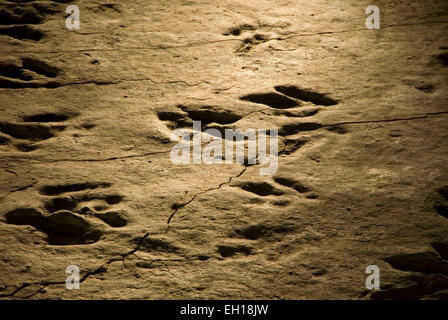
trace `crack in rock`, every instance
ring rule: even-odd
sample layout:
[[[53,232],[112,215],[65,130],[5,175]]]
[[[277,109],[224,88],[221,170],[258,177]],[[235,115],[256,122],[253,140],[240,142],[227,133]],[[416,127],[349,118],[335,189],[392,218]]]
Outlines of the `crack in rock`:
[[[232,179],[237,178],[244,174],[247,170],[247,168],[244,168],[241,172],[234,176],[229,177],[227,181],[221,183],[216,187],[205,190],[197,193],[192,196],[188,201],[181,203],[175,203],[172,205],[172,209],[174,209],[174,210],[169,217],[167,221],[167,227],[165,233],[168,233],[172,219],[179,210],[185,207],[194,201],[198,196],[209,192],[212,191],[220,189],[222,186],[231,183]]]
[[[33,178],[33,182],[24,186],[18,187],[12,190],[11,190],[5,194],[0,197],[0,201],[1,201],[13,193],[25,190],[29,188],[34,186],[38,181],[37,180]]]

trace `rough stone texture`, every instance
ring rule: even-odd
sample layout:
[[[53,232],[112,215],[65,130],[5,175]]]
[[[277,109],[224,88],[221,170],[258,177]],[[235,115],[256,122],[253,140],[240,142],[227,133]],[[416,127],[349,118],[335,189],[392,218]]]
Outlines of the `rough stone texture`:
[[[371,1],[315,0],[144,1],[9,1],[0,4],[0,113],[0,297],[4,299],[206,299],[329,299],[448,298],[448,181],[447,140],[448,5],[447,1],[375,1],[381,10],[381,30],[366,30],[364,10]],[[213,127],[279,129],[279,171],[273,176],[259,176],[259,165],[173,165],[169,159],[171,130],[199,119]],[[65,7],[71,2],[81,7],[81,30],[72,32],[65,28]],[[381,292],[365,290],[366,266],[373,264],[381,268]],[[81,269],[81,290],[65,289],[66,266],[74,264]]]

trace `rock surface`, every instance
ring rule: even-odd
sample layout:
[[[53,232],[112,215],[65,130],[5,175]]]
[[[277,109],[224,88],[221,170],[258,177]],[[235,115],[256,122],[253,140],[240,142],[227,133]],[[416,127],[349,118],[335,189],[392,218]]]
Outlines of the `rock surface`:
[[[437,299],[448,298],[448,127],[448,5],[446,1],[375,1],[381,11],[381,29],[368,31],[365,26],[367,1],[212,0],[114,1],[41,1],[13,0],[0,2],[0,114],[0,298],[7,299]],[[210,127],[279,129],[279,168],[274,176],[260,176],[259,165],[173,165],[170,160],[170,131],[189,126],[196,119]],[[81,30],[67,31],[65,7],[71,3],[80,6]],[[381,291],[366,290],[366,267],[373,264],[381,269]],[[65,289],[68,265],[80,267],[80,290]]]

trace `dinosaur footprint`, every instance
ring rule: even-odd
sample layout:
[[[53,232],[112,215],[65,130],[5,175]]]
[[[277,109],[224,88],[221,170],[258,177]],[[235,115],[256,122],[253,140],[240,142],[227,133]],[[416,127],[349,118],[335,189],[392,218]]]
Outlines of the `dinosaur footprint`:
[[[63,11],[59,3],[65,3],[74,2],[71,0],[47,1],[46,3],[38,1],[14,0],[8,0],[15,3],[0,4],[0,35],[8,36],[15,39],[38,42],[44,37],[44,33],[34,26],[45,22],[47,16],[59,13]]]
[[[258,113],[276,117],[281,116],[289,118],[307,118],[315,115],[320,111],[322,107],[337,105],[339,101],[332,98],[326,94],[307,89],[303,89],[292,85],[279,85],[274,87],[272,91],[267,92],[253,93],[239,97],[239,100],[255,104],[267,106],[267,108],[253,111],[245,114],[232,109],[214,105],[179,105],[171,107],[157,108],[156,113],[158,117],[165,125],[168,129],[173,130],[180,128],[191,128],[193,125],[193,121],[201,121],[202,131],[210,128],[217,129],[222,135],[226,129],[236,129],[237,122],[246,119],[250,114]],[[278,129],[279,136],[285,137],[282,141],[283,145],[278,154],[285,155],[289,155],[294,153],[305,144],[311,140],[307,137],[289,137],[301,132],[307,132],[324,128],[324,125],[317,122],[307,122],[287,121],[286,124],[283,118],[282,123]],[[339,126],[326,127],[327,130],[340,134],[345,134],[346,130]],[[229,31],[228,34],[238,34],[243,30],[253,30],[247,26],[241,28]],[[300,108],[305,104],[308,108]]]
[[[3,144],[12,144],[20,151],[28,152],[36,150],[38,147],[37,143],[41,141],[49,139],[56,136],[60,132],[66,129],[67,125],[60,123],[77,116],[77,114],[71,113],[38,113],[40,114],[31,115],[22,117],[22,122],[12,123],[14,122],[0,122],[0,141],[3,140]]]
[[[388,286],[384,289],[373,293],[371,297],[374,299],[419,299],[435,297],[447,299],[448,295],[448,243],[440,242],[431,243],[437,253],[429,252],[397,255],[383,259],[394,268],[403,271],[414,272],[410,275],[404,278],[413,284],[402,287],[392,287]]]
[[[414,273],[406,277],[412,284],[410,286],[397,288],[397,287],[388,286],[383,290],[371,294],[373,299],[411,299],[434,298],[440,298],[444,299],[448,298],[448,242],[433,242],[431,245],[437,253],[430,252],[396,255],[383,259],[394,268],[403,271],[413,272]],[[435,200],[434,209],[443,217],[448,218],[448,186],[444,186],[436,190],[443,198]]]
[[[22,88],[38,88],[42,87],[53,88],[59,86],[60,84],[58,80],[52,80],[52,78],[56,78],[61,73],[60,69],[47,63],[47,62],[36,59],[28,58],[22,58],[18,60],[5,60],[0,62],[0,88],[9,88],[13,89]]]
[[[308,117],[313,116],[319,112],[321,108],[335,105],[340,102],[332,98],[325,94],[317,92],[308,89],[304,89],[290,85],[286,86],[282,85],[280,86],[275,86],[273,91],[269,92],[255,93],[241,96],[240,100],[268,106],[272,109],[272,114],[289,117]],[[313,131],[322,128],[322,124],[314,122],[298,122],[294,121],[283,125],[279,129],[279,136],[288,136],[296,134],[302,131]],[[305,102],[313,108],[302,110],[298,110],[293,108],[301,107]],[[345,131],[332,128],[331,130],[340,133],[345,133]]]
[[[93,243],[99,241],[104,233],[105,228],[109,227],[118,228],[127,225],[128,221],[127,215],[124,211],[117,208],[117,205],[121,203],[124,197],[119,194],[113,193],[94,192],[94,190],[110,188],[111,184],[103,182],[85,182],[72,184],[44,186],[40,188],[39,193],[45,197],[42,208],[32,208],[25,207],[15,209],[5,214],[6,223],[18,225],[30,225],[34,227],[38,230],[47,234],[47,243],[54,245],[63,245],[86,244]],[[98,220],[102,222],[93,223],[93,220]]]
[[[240,24],[242,25],[235,26],[230,28],[223,33],[224,36],[234,36],[238,37],[242,36],[242,43],[236,51],[239,52],[247,52],[253,49],[258,45],[266,42],[270,40],[271,38],[275,38],[276,36],[258,29],[262,28],[259,26],[254,26],[250,24]]]
[[[240,182],[236,182],[230,185],[235,186],[240,188],[245,191],[250,192],[262,197],[269,196],[281,196],[287,193],[286,192],[273,184],[265,181],[259,182],[245,181]],[[293,192],[297,192],[304,195],[310,199],[315,199],[318,197],[314,193],[310,193],[312,190],[312,188],[292,178],[280,176],[274,176],[273,180],[279,185],[294,190]]]
[[[194,121],[201,121],[203,128],[215,127],[213,125],[227,125],[232,124],[242,119],[242,115],[221,107],[209,105],[179,105],[169,110],[160,110],[156,113],[161,121],[166,121],[167,126],[171,129],[192,127]]]

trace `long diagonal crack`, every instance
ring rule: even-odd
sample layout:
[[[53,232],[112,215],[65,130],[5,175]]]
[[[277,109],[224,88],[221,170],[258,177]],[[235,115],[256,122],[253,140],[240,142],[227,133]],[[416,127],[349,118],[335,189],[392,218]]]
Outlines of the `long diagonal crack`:
[[[129,251],[121,255],[111,258],[101,265],[93,270],[86,272],[81,278],[79,282],[82,283],[92,276],[101,273],[107,272],[107,266],[115,262],[122,261],[124,262],[129,255],[135,255],[136,252],[139,251],[144,241],[150,234],[148,231],[139,241],[136,247]],[[32,286],[39,286],[41,287],[29,295],[18,297],[22,299],[28,299],[40,293],[49,286],[65,284],[65,281],[42,281],[44,282],[23,283],[15,288],[12,292],[5,294],[0,294],[0,298],[14,297],[23,290]],[[227,181],[221,183],[216,187],[196,193],[189,201],[179,204],[172,205],[176,209],[171,214],[167,222],[167,228],[165,232],[166,234],[169,230],[170,224],[175,214],[182,208],[183,208],[192,202],[200,195],[211,191],[220,189],[224,185],[228,184],[235,178],[239,177],[246,172],[247,168],[245,168],[235,176],[231,176]]]
[[[232,180],[232,179],[240,177],[243,174],[247,171],[247,168],[245,168],[235,176],[233,176],[229,177],[227,181],[221,183],[216,187],[210,188],[206,190],[197,193],[192,196],[188,201],[180,203],[174,203],[172,207],[174,210],[170,215],[167,221],[167,224],[166,233],[168,233],[172,219],[173,219],[177,212],[191,203],[199,196],[208,192],[220,189],[223,185],[225,185],[229,184]]]
[[[139,241],[136,247],[129,251],[121,255],[112,258],[108,260],[99,267],[87,272],[80,278],[79,282],[82,283],[92,276],[98,274],[103,273],[107,271],[107,266],[115,262],[120,261],[124,261],[130,255],[134,254],[139,251],[142,245],[145,240],[150,234],[148,231]],[[41,286],[39,289],[28,295],[19,297],[19,298],[24,299],[31,298],[42,291],[49,286],[56,285],[65,284],[65,281],[43,281],[45,282],[25,283],[20,285],[11,292],[6,294],[0,294],[0,298],[15,297],[18,293],[27,288],[33,286]]]

